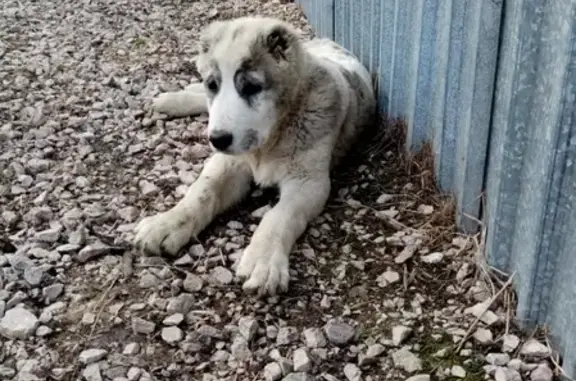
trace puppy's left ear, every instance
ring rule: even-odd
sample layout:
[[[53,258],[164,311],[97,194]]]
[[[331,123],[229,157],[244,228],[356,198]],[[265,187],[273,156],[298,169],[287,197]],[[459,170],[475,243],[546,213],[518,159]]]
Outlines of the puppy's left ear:
[[[294,47],[298,40],[298,37],[290,27],[286,25],[279,25],[274,27],[270,30],[265,38],[265,45],[269,53],[277,60],[286,60],[286,56]]]

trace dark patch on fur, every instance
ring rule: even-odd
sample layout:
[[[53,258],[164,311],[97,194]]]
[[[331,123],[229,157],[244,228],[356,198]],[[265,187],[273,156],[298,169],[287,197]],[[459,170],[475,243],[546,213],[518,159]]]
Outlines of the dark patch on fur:
[[[242,148],[246,150],[250,149],[252,147],[257,143],[258,137],[257,131],[253,129],[249,129],[246,134],[242,141]]]

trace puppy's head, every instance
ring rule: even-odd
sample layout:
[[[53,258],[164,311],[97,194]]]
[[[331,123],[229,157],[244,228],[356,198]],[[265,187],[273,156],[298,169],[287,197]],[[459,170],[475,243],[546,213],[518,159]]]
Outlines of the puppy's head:
[[[196,63],[207,91],[209,114],[208,135],[213,149],[230,154],[239,154],[253,151],[265,145],[274,134],[279,121],[287,110],[298,75],[301,47],[298,34],[287,24],[274,19],[262,18],[241,18],[229,21],[219,21],[208,26],[201,37],[201,51]]]

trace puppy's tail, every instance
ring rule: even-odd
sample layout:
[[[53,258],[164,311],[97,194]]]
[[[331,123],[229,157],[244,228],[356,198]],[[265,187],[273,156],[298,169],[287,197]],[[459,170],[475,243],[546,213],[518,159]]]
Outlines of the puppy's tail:
[[[154,99],[152,106],[153,110],[167,115],[173,117],[179,117],[192,116],[207,112],[208,112],[206,95],[203,88],[197,84],[189,85],[184,91],[171,92],[163,93]]]

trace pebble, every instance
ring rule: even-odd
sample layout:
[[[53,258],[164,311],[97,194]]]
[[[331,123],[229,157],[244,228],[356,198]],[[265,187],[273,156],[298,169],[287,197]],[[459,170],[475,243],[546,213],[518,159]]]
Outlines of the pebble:
[[[88,365],[82,372],[82,374],[83,378],[87,381],[102,381],[102,378],[99,364],[95,363]]]
[[[520,355],[530,358],[534,358],[541,359],[548,358],[551,354],[550,348],[535,339],[528,339],[522,346],[520,350]]]
[[[460,378],[462,379],[466,377],[467,373],[465,369],[461,366],[457,365],[455,365],[451,368],[450,373],[451,375],[455,377]]]
[[[183,322],[184,320],[184,315],[180,313],[176,313],[167,317],[163,320],[163,324],[167,326],[176,326]]]
[[[422,361],[406,347],[404,347],[392,353],[392,357],[395,367],[403,369],[407,372],[411,373],[422,370]]]
[[[298,330],[294,327],[288,326],[286,327],[281,327],[278,331],[278,333],[276,339],[276,344],[280,346],[287,345],[291,344],[297,341],[299,338]]]
[[[232,343],[230,348],[232,356],[239,361],[245,362],[248,361],[252,358],[252,354],[249,348],[248,342],[242,335],[237,335],[234,339]]]
[[[31,266],[27,268],[26,268],[24,272],[24,278],[29,285],[33,287],[40,285],[44,277],[44,271],[39,267],[35,266]]]
[[[281,379],[283,375],[282,370],[279,364],[275,362],[271,362],[273,363],[269,363],[265,366],[263,371],[265,380],[268,381],[277,381]]]
[[[347,363],[343,368],[343,372],[345,376],[348,381],[361,381],[362,377],[362,373],[360,369],[355,365],[351,363]]]
[[[157,195],[160,191],[160,188],[153,183],[146,180],[144,180],[140,182],[140,186],[141,192],[144,196],[153,196]]]
[[[293,366],[295,372],[306,372],[310,371],[312,364],[307,352],[304,348],[297,348],[293,353]]]
[[[482,302],[468,308],[464,311],[466,314],[470,314],[478,318],[488,326],[495,324],[499,320],[497,315],[493,312],[488,309],[487,310],[488,302]]]
[[[405,342],[407,338],[411,335],[412,331],[412,329],[408,327],[404,326],[396,326],[392,328],[392,339],[393,343],[395,346],[399,346]]]
[[[435,264],[439,263],[443,260],[444,256],[444,254],[439,252],[434,252],[436,253],[431,253],[427,255],[421,257],[421,261],[428,264]]]
[[[37,328],[35,335],[39,337],[44,337],[50,335],[53,331],[51,328],[43,325]]]
[[[333,344],[340,346],[347,344],[354,339],[356,332],[355,328],[348,324],[344,323],[331,323],[325,324],[324,331],[328,340]]]
[[[130,343],[125,346],[123,352],[121,352],[125,355],[133,355],[137,354],[140,350],[140,344],[135,342],[134,343]]]
[[[431,377],[429,374],[417,374],[406,379],[405,381],[430,381]]]
[[[10,339],[14,339],[25,340],[35,332],[39,324],[37,317],[30,311],[22,307],[14,307],[6,312],[0,322],[0,335]]]
[[[201,291],[203,287],[203,282],[202,278],[195,274],[189,273],[188,273],[182,285],[184,290],[191,293],[195,293]]]
[[[162,329],[161,336],[164,341],[169,344],[174,344],[178,342],[182,341],[184,335],[181,329],[175,326],[170,326],[172,327],[166,327]]]
[[[108,351],[103,349],[95,348],[91,348],[93,349],[88,349],[81,352],[78,358],[81,363],[85,364],[85,365],[94,363],[99,361],[103,359],[108,353]]]
[[[285,376],[282,380],[283,381],[314,381],[313,377],[308,374],[304,372],[297,372],[295,373],[291,373]]]
[[[358,360],[359,358],[359,365],[361,366],[373,363],[379,356],[383,354],[386,348],[383,345],[379,344],[373,344],[368,347],[368,348],[365,354],[363,354],[359,355]]]
[[[47,303],[51,303],[55,301],[56,301],[57,298],[61,296],[64,291],[64,285],[60,283],[54,283],[54,284],[47,286],[42,289],[42,294]]]
[[[110,252],[110,247],[101,243],[94,243],[96,244],[89,245],[80,250],[76,258],[80,263],[84,263],[88,261],[104,255]]]
[[[520,343],[520,339],[515,335],[511,334],[507,334],[503,336],[502,341],[503,339],[502,350],[504,352],[511,352],[515,351],[518,347]]]
[[[530,380],[533,381],[552,381],[554,375],[548,364],[544,363],[541,364],[536,367],[530,374]]]
[[[491,331],[487,329],[483,328],[478,328],[475,332],[473,336],[475,340],[479,343],[484,345],[491,344],[493,341],[493,335]]]
[[[303,331],[304,340],[308,348],[323,348],[327,345],[327,341],[324,335],[321,330],[322,329],[316,328],[308,328]]]
[[[397,283],[400,279],[400,275],[397,271],[388,270],[387,271],[383,273],[377,277],[376,281],[380,287],[385,287],[391,284]]]
[[[137,333],[146,334],[150,334],[154,332],[156,325],[155,323],[137,317],[132,319],[132,327],[134,332]]]
[[[256,334],[258,331],[258,322],[251,316],[244,316],[239,319],[238,324],[239,333],[249,342],[250,342],[254,339]]]
[[[495,372],[494,375],[494,380],[497,381],[522,381],[522,378],[519,372],[513,369],[505,367],[498,367]]]
[[[510,360],[510,356],[508,354],[500,353],[489,353],[486,357],[486,362],[487,362],[492,365],[499,366],[504,366],[508,364]]]
[[[222,286],[231,284],[233,280],[233,275],[231,271],[221,266],[217,266],[211,271],[210,275],[211,281],[218,285],[222,285]]]

